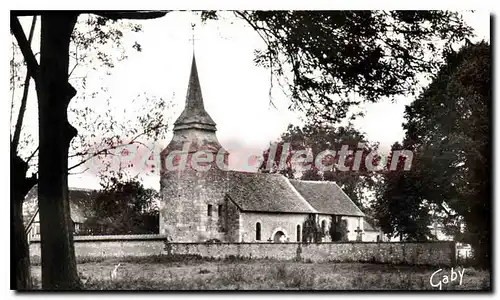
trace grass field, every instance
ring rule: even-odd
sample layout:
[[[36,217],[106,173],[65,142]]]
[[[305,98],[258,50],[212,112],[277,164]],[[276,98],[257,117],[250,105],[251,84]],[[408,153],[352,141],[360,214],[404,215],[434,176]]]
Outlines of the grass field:
[[[78,267],[85,289],[94,290],[439,290],[430,285],[429,278],[439,267],[422,267],[359,263],[322,263],[288,262],[269,260],[209,260],[197,258],[185,259],[167,259],[163,257],[148,257],[150,258],[112,259],[79,263]],[[461,286],[458,279],[453,282],[441,285],[443,290],[490,290],[490,272],[466,267]],[[32,273],[35,286],[40,287],[40,266],[32,266]],[[450,269],[444,269],[433,279],[436,284],[446,275],[450,277]],[[115,279],[111,280],[111,272],[118,263],[121,263]]]

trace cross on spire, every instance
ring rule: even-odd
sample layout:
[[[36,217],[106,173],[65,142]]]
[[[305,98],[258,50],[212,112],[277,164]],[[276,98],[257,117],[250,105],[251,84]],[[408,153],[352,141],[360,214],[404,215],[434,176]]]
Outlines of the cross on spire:
[[[197,39],[195,39],[195,28],[196,24],[195,23],[191,23],[192,33],[192,38],[188,40],[192,41],[192,45],[193,53],[195,52],[195,40],[199,40]]]

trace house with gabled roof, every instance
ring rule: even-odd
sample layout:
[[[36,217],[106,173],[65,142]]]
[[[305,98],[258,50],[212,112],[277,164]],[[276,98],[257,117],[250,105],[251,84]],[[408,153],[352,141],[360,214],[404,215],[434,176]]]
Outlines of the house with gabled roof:
[[[160,191],[162,198],[160,205],[160,234],[166,236],[171,242],[200,242],[217,240],[227,242],[303,242],[303,228],[305,220],[312,217],[320,224],[324,234],[323,241],[329,241],[328,231],[333,220],[346,223],[348,234],[348,240],[361,241],[363,234],[363,213],[336,183],[291,180],[280,174],[240,172],[228,170],[227,165],[229,154],[219,142],[216,135],[216,124],[205,109],[194,54],[193,57],[184,110],[174,124],[172,140],[161,153]]]
[[[69,193],[70,215],[72,223],[72,229],[74,234],[80,234],[85,232],[83,224],[92,213],[92,200],[97,196],[96,191],[88,189],[78,188],[68,188]],[[38,199],[37,184],[28,193],[23,204],[23,220],[25,227],[25,233],[27,234],[28,240],[35,238],[39,238],[40,232],[40,224],[38,208]]]

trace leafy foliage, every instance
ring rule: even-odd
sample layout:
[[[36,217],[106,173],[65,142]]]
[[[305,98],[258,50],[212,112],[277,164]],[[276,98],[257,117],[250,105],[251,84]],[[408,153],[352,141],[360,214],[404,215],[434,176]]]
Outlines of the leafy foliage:
[[[424,197],[422,184],[414,170],[404,171],[403,165],[405,164],[407,157],[399,156],[398,166],[396,170],[389,170],[385,169],[381,183],[377,192],[377,200],[374,206],[374,213],[379,222],[380,227],[388,237],[399,237],[405,241],[425,241],[434,238],[431,233],[429,227],[432,221],[430,213],[430,207],[426,202]],[[402,150],[403,146],[396,142],[392,147],[391,151]],[[392,164],[392,154],[389,159]]]
[[[126,48],[131,47],[139,51],[135,42],[132,46],[123,44],[123,36],[131,32],[142,32],[142,25],[126,20],[114,20],[91,14],[82,14],[79,18],[72,35],[72,47],[70,51],[70,56],[74,62],[74,68],[78,65],[83,65],[93,67],[95,71],[99,68],[104,67],[109,69],[114,67],[116,61],[120,61],[127,58],[126,52]]]
[[[337,182],[350,198],[360,207],[368,204],[367,191],[373,189],[376,179],[379,175],[375,172],[367,168],[364,162],[368,154],[377,150],[378,144],[371,144],[363,134],[356,130],[352,125],[342,126],[333,126],[327,123],[311,123],[302,127],[289,125],[287,132],[283,133],[280,139],[263,153],[263,160],[259,169],[263,172],[280,173],[290,178],[299,178],[303,180],[333,181]],[[305,151],[312,157],[309,170],[304,170],[305,165],[298,160],[300,151]],[[320,170],[315,162],[320,153],[327,150],[335,152],[325,155],[322,161],[325,166],[330,166],[330,170]],[[276,154],[273,161],[269,162],[272,157],[270,153],[276,149]],[[347,150],[345,154],[341,154],[342,146]],[[284,165],[279,166],[283,155]],[[284,147],[285,142],[289,144],[289,148]],[[379,160],[375,160],[374,165],[378,164]],[[358,151],[359,159],[355,159]],[[359,160],[359,167],[355,162]]]
[[[321,228],[317,222],[316,217],[314,214],[310,214],[304,222],[302,228],[302,239],[303,243],[317,243],[321,242],[323,235]]]
[[[152,189],[147,189],[139,182],[135,180],[131,180],[123,182],[113,179],[111,185],[99,192],[94,201],[92,210],[95,214],[84,223],[84,227],[88,229],[90,234],[157,234],[159,231],[159,208],[158,206],[159,196],[158,192]]]
[[[446,11],[237,11],[234,15],[245,20],[265,41],[267,48],[257,50],[255,60],[257,64],[269,68],[276,77],[278,82],[282,80],[293,102],[292,108],[303,109],[310,116],[319,116],[327,120],[337,121],[346,117],[350,106],[359,104],[361,102],[353,98],[353,93],[365,101],[376,102],[381,98],[418,92],[417,74],[430,74],[436,70],[441,62],[441,53],[449,51],[452,44],[468,38],[472,33],[471,28],[465,25],[459,13]],[[212,12],[203,14],[205,18],[214,17]]]
[[[472,244],[483,264],[488,265],[491,226],[490,222],[491,196],[489,192],[491,184],[490,174],[491,144],[490,140],[491,84],[491,67],[490,46],[484,42],[476,44],[468,44],[458,51],[450,53],[446,58],[446,62],[420,97],[406,108],[405,117],[407,121],[404,126],[407,131],[402,145],[396,143],[392,149],[403,148],[413,150],[415,157],[411,172],[386,172],[384,180],[384,186],[381,191],[377,211],[383,229],[390,234],[396,233],[415,239],[430,235],[427,226],[433,223],[445,224],[446,232],[460,241]]]
[[[485,264],[489,258],[489,252],[491,225],[491,178],[490,174],[491,156],[491,117],[491,49],[489,44],[482,42],[467,45],[458,51],[449,54],[444,65],[424,93],[406,109],[406,126],[407,132],[405,143],[418,150],[418,161],[415,172],[421,182],[423,194],[428,201],[442,208],[447,216],[446,224],[451,225],[456,233],[460,217],[465,223],[462,238],[473,245],[480,254],[476,256],[482,259]]]
[[[329,231],[330,236],[332,241],[348,241],[348,236],[347,221],[345,220],[341,220],[340,216],[331,215],[331,221]]]

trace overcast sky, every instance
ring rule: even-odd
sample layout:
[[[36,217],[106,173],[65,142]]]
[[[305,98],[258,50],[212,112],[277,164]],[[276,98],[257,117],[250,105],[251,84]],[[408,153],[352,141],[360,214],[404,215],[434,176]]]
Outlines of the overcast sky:
[[[196,22],[195,39],[195,50],[200,81],[206,110],[217,124],[217,135],[221,143],[226,149],[238,151],[245,149],[250,152],[259,153],[280,136],[290,123],[299,125],[301,113],[288,111],[289,101],[278,88],[273,89],[272,94],[276,108],[269,105],[269,71],[253,64],[254,49],[263,48],[263,44],[257,33],[240,20],[231,18],[202,25],[196,16],[188,12],[173,12],[160,19],[143,21],[143,32],[127,34],[124,38],[127,43],[139,42],[142,47],[141,53],[131,50],[127,51],[128,58],[118,63],[109,76],[102,71],[88,73],[88,81],[89,89],[96,89],[100,86],[105,86],[107,90],[105,97],[110,97],[112,105],[121,106],[128,106],[136,95],[145,92],[149,95],[171,100],[175,105],[174,109],[165,112],[172,122],[181,112],[184,104],[192,56],[191,23]],[[398,98],[396,102],[386,101],[362,106],[367,115],[355,122],[356,128],[365,133],[371,142],[379,142],[383,150],[387,150],[391,144],[402,139],[404,134],[402,127],[404,107],[411,102],[413,98]],[[474,13],[464,13],[465,21],[474,28],[478,39],[490,39],[489,12],[478,11]],[[98,180],[90,174],[80,174],[69,177],[69,186],[76,187],[98,188]],[[35,105],[28,105],[29,112],[25,128],[35,128],[37,120]],[[145,186],[159,188],[159,176],[149,176],[144,178]],[[22,20],[26,31],[29,27],[29,20]],[[30,104],[36,103],[32,90]],[[169,133],[167,140],[161,143],[165,146],[171,137]]]

